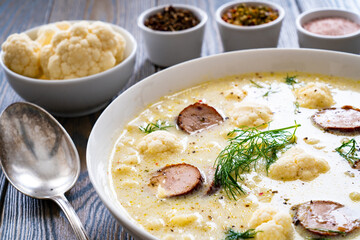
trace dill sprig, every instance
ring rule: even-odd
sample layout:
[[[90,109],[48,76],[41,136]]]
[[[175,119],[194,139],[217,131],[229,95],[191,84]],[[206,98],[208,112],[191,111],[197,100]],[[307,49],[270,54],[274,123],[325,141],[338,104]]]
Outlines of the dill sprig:
[[[285,83],[289,85],[293,85],[292,86],[297,83],[296,76],[297,75],[291,76],[287,75],[285,78]]]
[[[335,230],[328,229],[318,228],[311,228],[309,229],[314,230],[326,233],[334,233],[343,235],[347,233],[346,232]]]
[[[359,153],[360,151],[359,147],[354,138],[350,140],[343,143],[342,144],[342,145],[336,148],[335,151],[339,153],[340,157],[341,156],[345,159],[353,166],[357,163],[360,159]]]
[[[264,94],[263,93],[263,97],[268,97],[269,95],[270,94],[279,92],[277,91],[279,90],[274,90],[272,89],[272,85],[270,85],[267,92]]]
[[[252,80],[249,80],[255,87],[259,88],[263,88],[265,87],[256,82]]]
[[[263,97],[268,97],[269,95],[269,94],[278,92],[277,90],[273,90],[271,85],[270,85],[267,90],[263,95]],[[258,83],[252,80],[248,80],[257,88],[266,88],[262,85],[261,85]]]
[[[148,123],[145,127],[141,126],[140,125],[139,130],[147,134],[148,134],[155,131],[160,130],[165,130],[170,127],[173,127],[173,125],[171,125],[165,121],[158,120],[154,123]]]
[[[330,240],[330,238],[320,237],[306,237],[307,240]]]
[[[295,125],[283,128],[271,130],[261,131],[256,127],[250,127],[242,129],[238,128],[228,133],[228,136],[234,136],[229,139],[229,143],[219,154],[215,162],[216,167],[215,178],[216,183],[224,188],[228,196],[236,200],[236,196],[240,194],[245,194],[244,190],[238,182],[239,180],[243,180],[242,174],[249,172],[257,167],[260,160],[264,160],[267,172],[271,164],[275,162],[278,158],[277,154],[281,150],[285,149],[290,144],[295,143],[295,135],[296,129],[301,125],[295,123]],[[294,129],[293,133],[286,130]]]
[[[226,236],[225,240],[238,240],[249,239],[254,238],[257,232],[256,233],[255,229],[249,229],[243,232],[237,232],[232,229],[229,229],[226,233],[227,236]]]
[[[300,105],[298,101],[295,101],[294,104],[294,114],[296,114],[301,113],[300,109]]]

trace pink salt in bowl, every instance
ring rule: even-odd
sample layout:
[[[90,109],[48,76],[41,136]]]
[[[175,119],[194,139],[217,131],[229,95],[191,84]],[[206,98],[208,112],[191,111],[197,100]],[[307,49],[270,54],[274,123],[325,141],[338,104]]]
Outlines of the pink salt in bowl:
[[[297,32],[298,36],[298,40],[300,47],[305,48],[313,48],[346,52],[351,53],[360,54],[360,28],[356,28],[358,26],[360,27],[360,15],[354,12],[349,11],[345,10],[335,9],[315,9],[303,13],[297,17],[296,22]],[[354,30],[349,33],[338,35],[323,35],[325,34],[329,34],[329,30],[333,32],[330,34],[336,34],[337,28],[327,29],[316,29],[316,31],[309,29],[308,26],[310,24],[321,19],[329,19],[337,21],[347,21],[347,23],[352,22],[355,27]],[[326,28],[326,24],[317,23],[317,28]],[[338,31],[344,31],[344,29],[338,29]],[[339,23],[338,26],[345,26]],[[318,34],[320,33],[325,33],[323,34]],[[334,27],[334,25],[330,27]]]

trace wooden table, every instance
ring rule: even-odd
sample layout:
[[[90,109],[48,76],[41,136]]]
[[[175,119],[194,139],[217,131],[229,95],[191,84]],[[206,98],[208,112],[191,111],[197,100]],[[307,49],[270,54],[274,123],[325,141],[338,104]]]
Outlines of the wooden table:
[[[64,20],[82,19],[89,20],[100,20],[120,25],[132,33],[138,42],[138,49],[136,67],[133,75],[123,90],[161,69],[151,64],[147,59],[142,37],[136,23],[137,16],[143,11],[153,6],[179,2],[195,5],[206,11],[209,15],[202,52],[202,56],[206,56],[221,53],[222,49],[220,39],[214,18],[214,14],[217,8],[227,1],[223,0],[189,0],[183,1],[177,0],[72,0],[0,0],[0,42],[5,41],[8,35],[20,32],[39,25]],[[0,170],[0,210],[1,214],[0,231],[1,239],[75,239],[74,234],[67,220],[56,204],[51,201],[36,200],[22,194],[12,187]],[[122,233],[121,227],[101,202],[90,181],[87,172],[85,155],[88,136],[96,120],[102,111],[88,116],[76,118],[58,118],[71,136],[79,152],[82,167],[81,174],[76,184],[66,195],[69,200],[74,207],[91,239],[126,239],[131,238]],[[278,47],[283,48],[298,48],[295,20],[300,13],[307,10],[322,7],[346,9],[360,12],[360,0],[271,0],[282,6],[287,11],[283,24]],[[23,101],[13,90],[9,85],[1,68],[0,73],[0,112],[10,104],[17,101]]]

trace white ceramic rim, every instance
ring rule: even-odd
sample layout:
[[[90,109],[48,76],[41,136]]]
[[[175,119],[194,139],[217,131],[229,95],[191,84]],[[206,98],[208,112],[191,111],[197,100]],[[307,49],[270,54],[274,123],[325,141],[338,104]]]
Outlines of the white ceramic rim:
[[[332,39],[344,39],[351,38],[355,36],[360,35],[360,29],[354,32],[349,34],[336,36],[324,35],[314,33],[310,32],[304,28],[301,22],[303,18],[309,15],[315,15],[310,21],[316,19],[320,18],[316,16],[316,14],[320,12],[324,12],[328,11],[329,12],[329,16],[327,17],[336,17],[336,13],[343,13],[347,15],[357,15],[360,20],[360,16],[358,13],[351,11],[341,9],[327,8],[321,8],[319,9],[314,9],[306,11],[299,15],[296,19],[296,26],[297,30],[306,35],[316,38],[329,40]],[[335,13],[332,16],[331,13]]]
[[[195,31],[202,27],[206,24],[208,17],[205,11],[195,6],[183,4],[166,4],[168,5],[163,5],[151,8],[146,10],[147,11],[142,12],[138,18],[137,23],[139,28],[145,31],[153,34],[164,35],[174,35],[174,36],[183,34]],[[185,9],[190,11],[198,17],[200,21],[196,26],[187,29],[176,31],[162,31],[150,29],[150,28],[144,25],[144,23],[145,19],[156,12],[157,12],[170,5],[174,7],[174,8]]]
[[[222,5],[217,9],[215,14],[215,18],[217,22],[225,27],[231,28],[235,30],[251,31],[270,27],[274,25],[275,25],[283,20],[285,16],[285,11],[281,6],[277,4],[272,2],[262,1],[251,1],[242,0],[238,1],[233,1]],[[221,17],[224,11],[234,6],[241,4],[242,3],[253,5],[264,5],[272,8],[278,11],[279,13],[279,17],[273,21],[267,23],[254,26],[241,26],[225,22]]]
[[[115,105],[122,100],[120,96],[127,95],[131,95],[133,91],[137,88],[141,88],[147,84],[147,82],[152,81],[155,75],[162,74],[166,74],[166,72],[170,71],[174,68],[177,68],[181,66],[191,64],[197,61],[203,61],[206,59],[216,58],[220,58],[225,55],[236,55],[240,53],[255,52],[261,52],[265,51],[267,52],[276,51],[285,53],[289,51],[293,52],[316,53],[328,54],[333,56],[336,55],[341,59],[341,57],[352,58],[359,58],[358,55],[340,52],[324,50],[314,49],[284,49],[270,48],[266,49],[256,49],[237,51],[228,52],[209,56],[188,61],[182,63],[168,68],[155,74],[151,75],[143,80],[138,82],[126,90],[121,94],[105,109],[99,117],[94,126],[89,136],[86,153],[86,162],[88,170],[89,177],[92,184],[94,188],[102,202],[109,210],[113,214],[118,222],[124,227],[132,232],[136,232],[142,238],[158,240],[157,238],[145,230],[138,224],[131,220],[129,216],[120,212],[119,206],[122,204],[115,205],[106,196],[98,194],[103,187],[96,179],[96,174],[93,175],[93,171],[96,171],[91,169],[94,168],[90,161],[91,157],[89,150],[89,142],[94,138],[95,132],[100,121],[103,121],[103,116],[112,112]],[[114,190],[109,188],[110,190],[112,191]],[[131,117],[128,118],[130,121]],[[127,211],[124,209],[125,213]]]
[[[12,71],[4,64],[3,59],[4,52],[1,49],[0,54],[0,64],[3,69],[10,75],[16,78],[20,78],[24,80],[24,81],[35,82],[38,84],[52,84],[54,85],[75,82],[79,82],[91,80],[93,77],[100,78],[104,75],[116,70],[116,69],[121,67],[134,58],[135,58],[137,49],[137,43],[135,39],[130,32],[123,28],[117,25],[111,23],[100,21],[111,26],[113,28],[119,30],[120,33],[126,35],[131,41],[133,48],[130,53],[128,57],[126,57],[123,61],[111,68],[102,72],[91,75],[85,77],[68,79],[62,80],[40,79],[27,77]],[[54,23],[49,23],[47,24],[41,25],[27,30],[22,33],[27,33],[38,30],[39,28]],[[84,20],[71,20],[66,22],[72,23],[83,22],[83,21],[92,23],[98,21]]]

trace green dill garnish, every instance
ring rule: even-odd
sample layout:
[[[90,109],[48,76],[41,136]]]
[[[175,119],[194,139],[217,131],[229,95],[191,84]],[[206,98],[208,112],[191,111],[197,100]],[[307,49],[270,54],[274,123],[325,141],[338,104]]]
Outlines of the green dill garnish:
[[[237,232],[232,229],[229,229],[226,233],[227,236],[226,236],[225,240],[238,240],[249,239],[254,238],[257,232],[256,233],[255,229],[249,229],[244,232]]]
[[[242,174],[249,172],[253,169],[256,169],[257,164],[261,160],[265,161],[266,171],[278,158],[278,152],[285,149],[291,144],[295,142],[295,135],[296,129],[301,125],[295,123],[295,125],[279,129],[261,131],[256,127],[250,127],[242,129],[238,128],[228,133],[229,138],[229,143],[219,154],[214,164],[216,167],[215,178],[216,184],[221,185],[224,189],[229,197],[236,199],[236,195],[245,193],[244,189],[239,185],[238,180],[243,180]],[[293,133],[286,130],[294,129]]]
[[[291,76],[287,75],[285,78],[285,83],[289,85],[292,85],[297,83],[296,76]]]
[[[313,230],[326,233],[334,233],[343,235],[347,233],[346,232],[334,230],[329,229],[317,228],[310,228],[310,230]]]
[[[267,97],[270,95],[268,94],[279,92],[275,90],[272,90],[272,86],[270,85],[268,88],[267,93],[266,91],[263,95],[263,97]],[[257,88],[265,88],[265,87],[256,82],[252,80],[248,80]]]
[[[263,97],[268,97],[269,95],[270,94],[278,92],[277,90],[273,90],[271,85],[270,85],[267,92],[264,94],[263,93]]]
[[[263,86],[259,84],[252,80],[249,80],[255,87],[260,88],[265,88]]]
[[[158,120],[154,123],[149,123],[144,127],[141,126],[139,127],[140,131],[144,132],[144,133],[148,134],[155,131],[160,130],[165,130],[170,127],[172,127],[174,126],[169,124],[165,121]]]
[[[294,114],[300,113],[300,105],[298,101],[295,101],[294,104],[294,108],[295,106],[294,110]]]
[[[330,238],[318,237],[306,237],[307,240],[330,240]]]
[[[360,150],[359,151],[359,147],[356,142],[354,138],[350,140],[343,143],[342,144],[342,145],[336,148],[335,151],[339,153],[339,155],[343,157],[345,159],[353,166],[360,160],[360,156],[358,154]]]

